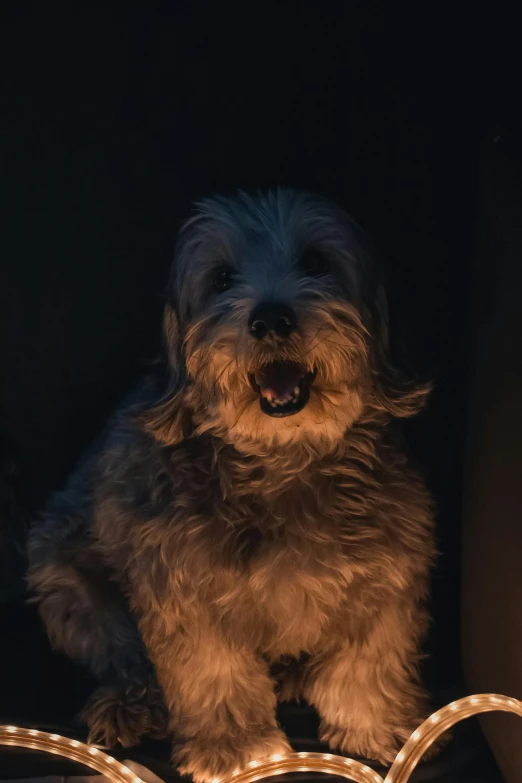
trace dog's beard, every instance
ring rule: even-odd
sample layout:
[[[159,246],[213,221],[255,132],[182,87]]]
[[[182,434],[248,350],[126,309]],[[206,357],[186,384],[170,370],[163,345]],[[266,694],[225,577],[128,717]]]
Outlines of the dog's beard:
[[[216,430],[229,439],[286,444],[291,441],[335,440],[341,438],[348,427],[360,416],[369,376],[369,363],[365,329],[355,308],[345,303],[335,302],[300,319],[305,328],[283,340],[271,336],[259,343],[252,340],[244,330],[244,319],[237,314],[237,324],[232,320],[208,328],[209,318],[192,325],[186,344],[187,368],[193,383],[190,394],[196,408],[199,431]]]

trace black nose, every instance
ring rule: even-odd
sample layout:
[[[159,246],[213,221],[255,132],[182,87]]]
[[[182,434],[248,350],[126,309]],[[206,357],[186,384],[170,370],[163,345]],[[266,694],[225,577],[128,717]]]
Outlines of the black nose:
[[[250,315],[249,324],[249,329],[251,334],[258,339],[263,339],[270,331],[281,337],[288,337],[297,325],[296,316],[292,308],[287,305],[281,304],[261,303],[256,306]]]

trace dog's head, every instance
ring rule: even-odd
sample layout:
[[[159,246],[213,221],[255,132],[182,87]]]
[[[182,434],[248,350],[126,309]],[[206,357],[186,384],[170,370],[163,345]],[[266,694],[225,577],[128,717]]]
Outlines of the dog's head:
[[[387,411],[394,416],[411,416],[422,404],[426,388],[405,389],[387,359],[387,322],[385,298],[363,233],[339,207],[317,196],[283,189],[263,195],[211,198],[199,204],[197,214],[184,225],[179,236],[169,284],[169,299],[165,314],[165,331],[173,382],[165,399],[149,412],[148,426],[162,442],[171,443],[183,437],[184,425],[200,433],[211,429],[232,442],[261,442],[268,446],[298,441],[335,443],[366,409]]]

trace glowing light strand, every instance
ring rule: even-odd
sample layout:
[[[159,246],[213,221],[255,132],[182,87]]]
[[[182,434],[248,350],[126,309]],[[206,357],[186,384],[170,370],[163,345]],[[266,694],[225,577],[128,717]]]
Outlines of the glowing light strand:
[[[142,779],[134,773],[129,768],[112,757],[107,755],[94,746],[86,744],[58,735],[37,730],[12,726],[0,726],[0,745],[5,745],[23,747],[54,754],[64,757],[82,764],[101,773],[114,783],[145,783]]]
[[[497,694],[480,694],[463,698],[442,708],[428,718],[413,734],[408,740],[396,758],[385,779],[384,783],[407,783],[412,772],[426,751],[441,735],[455,724],[474,715],[481,713],[496,711],[512,712],[522,718],[522,701]]]
[[[253,761],[244,769],[235,771],[228,777],[213,780],[212,783],[253,783],[258,780],[291,772],[301,771],[334,774],[358,783],[407,783],[413,771],[427,749],[447,730],[459,721],[480,713],[496,711],[512,712],[522,718],[522,702],[505,696],[494,694],[481,694],[463,698],[444,707],[429,717],[411,736],[399,753],[384,780],[376,771],[356,760],[327,753],[294,753]],[[56,754],[78,762],[105,775],[112,783],[144,783],[141,778],[124,765],[93,746],[53,734],[31,729],[0,725],[0,745],[19,746]]]
[[[442,734],[459,721],[480,713],[495,711],[511,712],[522,718],[522,702],[505,696],[494,694],[480,694],[463,698],[444,707],[433,714],[415,731],[398,754],[384,781],[377,772],[355,760],[329,754],[313,753],[295,753],[255,762],[251,766],[222,779],[219,783],[252,783],[260,779],[289,772],[304,771],[338,775],[358,783],[407,783],[412,772],[425,752]]]

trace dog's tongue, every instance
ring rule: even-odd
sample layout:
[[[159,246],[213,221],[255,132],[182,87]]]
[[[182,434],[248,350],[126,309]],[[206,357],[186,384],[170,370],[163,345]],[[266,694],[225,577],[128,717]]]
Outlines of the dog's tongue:
[[[281,399],[292,395],[294,389],[300,382],[304,374],[304,369],[300,364],[275,362],[265,366],[256,373],[256,381],[260,388],[260,392],[263,397]]]

